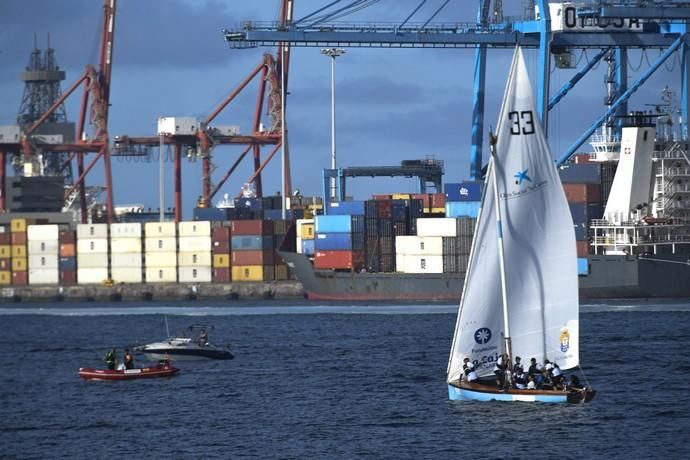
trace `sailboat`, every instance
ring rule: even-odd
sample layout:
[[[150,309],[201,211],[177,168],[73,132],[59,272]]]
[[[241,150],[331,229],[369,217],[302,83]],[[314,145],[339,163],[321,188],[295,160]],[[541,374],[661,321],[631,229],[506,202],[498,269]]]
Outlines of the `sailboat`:
[[[568,204],[536,110],[528,75],[521,49],[516,47],[497,125],[496,136],[491,138],[492,150],[460,305],[446,374],[450,400],[467,400],[534,401],[556,403],[590,401],[595,392],[587,387],[560,389],[516,389],[507,382],[499,387],[493,370],[500,355],[509,364],[518,356],[541,363],[547,359],[565,370],[579,368],[579,308],[575,234]],[[463,368],[464,363],[471,363],[476,380],[469,382]]]

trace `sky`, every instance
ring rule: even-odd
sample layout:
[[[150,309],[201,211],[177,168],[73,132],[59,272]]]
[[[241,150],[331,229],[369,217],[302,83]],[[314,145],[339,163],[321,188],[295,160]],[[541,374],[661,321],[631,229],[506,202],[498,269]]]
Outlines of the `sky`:
[[[276,53],[274,47],[237,50],[227,47],[221,29],[237,29],[243,21],[275,21],[279,18],[280,0],[117,0],[109,130],[111,138],[118,135],[155,135],[158,116],[191,116],[203,119],[260,63],[264,52]],[[473,49],[383,49],[351,48],[336,61],[337,166],[390,166],[405,160],[432,157],[445,163],[444,183],[469,179],[474,53]],[[67,73],[63,91],[82,75],[85,65],[97,65],[103,2],[99,0],[2,0],[0,23],[0,125],[14,124],[24,88],[18,77],[28,63],[36,34],[39,48],[46,48],[48,33],[58,64]],[[292,48],[287,112],[292,183],[304,195],[321,195],[321,169],[330,166],[331,134],[331,62],[315,48]],[[605,94],[604,65],[599,65],[550,113],[549,136],[554,158],[563,153],[602,112]],[[158,162],[136,162],[126,158],[113,158],[113,185],[115,205],[136,204],[158,208]],[[485,125],[495,124],[513,50],[495,49],[488,52]],[[679,93],[680,71],[676,55],[631,98],[630,109],[645,109],[659,101],[661,89],[667,84]],[[358,178],[348,180],[347,194],[361,200],[380,193],[418,193],[416,179]],[[344,20],[400,23],[420,4],[420,0],[382,0]],[[217,125],[239,125],[243,134],[250,131],[258,84],[256,78],[217,119]],[[201,162],[183,161],[183,218],[189,218],[201,188]],[[473,22],[476,1],[451,0],[433,22]],[[220,146],[213,151],[215,184],[242,151],[241,147]],[[253,171],[248,157],[216,197],[236,195]],[[630,53],[629,76],[631,82],[659,56],[659,49]],[[280,191],[280,160],[277,154],[263,175],[264,195]],[[330,0],[295,0],[295,18],[300,18],[327,4]],[[553,70],[550,87],[552,95],[574,75],[577,70]],[[412,19],[423,22],[442,4],[442,0],[428,0]],[[69,98],[66,107],[69,120],[77,121],[81,92]],[[172,162],[166,163],[166,206],[172,206],[173,188]],[[87,178],[87,185],[104,184],[101,162]],[[522,0],[505,0],[505,15],[522,12]],[[535,75],[537,62],[535,51],[525,50],[529,70]],[[573,53],[581,66],[597,52],[577,50]]]

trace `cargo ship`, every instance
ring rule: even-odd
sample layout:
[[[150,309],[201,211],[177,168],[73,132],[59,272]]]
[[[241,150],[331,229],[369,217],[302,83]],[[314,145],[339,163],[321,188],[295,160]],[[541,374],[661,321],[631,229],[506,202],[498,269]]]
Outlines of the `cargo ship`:
[[[623,119],[624,125],[620,137],[615,138],[608,134],[593,138],[594,153],[577,156],[575,161],[560,172],[571,207],[578,246],[579,291],[582,298],[690,298],[690,161],[687,156],[688,144],[665,130],[670,125],[669,118],[662,115],[636,113]],[[317,265],[318,253],[317,249],[313,254],[281,252],[283,258],[294,272],[309,299],[346,301],[356,300],[457,302],[461,297],[464,279],[464,270],[437,269],[435,273],[407,273],[400,270],[385,272],[358,267],[325,267]],[[422,265],[429,262],[429,256],[417,259]],[[400,261],[400,252],[395,258]]]

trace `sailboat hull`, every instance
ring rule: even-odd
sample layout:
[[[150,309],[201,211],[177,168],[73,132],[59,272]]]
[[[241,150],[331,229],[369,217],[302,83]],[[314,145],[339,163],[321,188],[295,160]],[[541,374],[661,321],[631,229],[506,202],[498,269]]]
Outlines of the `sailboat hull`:
[[[514,402],[518,401],[525,402],[560,403],[574,403],[589,402],[594,396],[594,391],[572,392],[568,392],[549,390],[524,390],[510,389],[501,393],[497,388],[485,385],[462,383],[458,386],[448,384],[449,399],[456,401],[497,401]]]

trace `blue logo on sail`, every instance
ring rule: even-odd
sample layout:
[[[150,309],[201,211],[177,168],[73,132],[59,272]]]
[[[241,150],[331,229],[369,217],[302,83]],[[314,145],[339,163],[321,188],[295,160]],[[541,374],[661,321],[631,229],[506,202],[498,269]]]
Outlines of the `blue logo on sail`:
[[[474,338],[477,343],[481,345],[481,344],[485,344],[491,340],[492,334],[491,330],[488,328],[484,327],[479,329],[475,331]]]
[[[532,182],[532,180],[527,173],[528,169],[523,170],[525,171],[520,171],[516,173],[513,177],[516,178],[517,186],[522,185],[522,182],[525,180]]]

